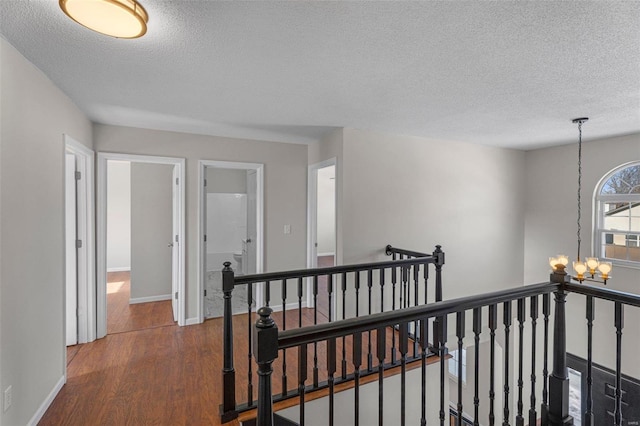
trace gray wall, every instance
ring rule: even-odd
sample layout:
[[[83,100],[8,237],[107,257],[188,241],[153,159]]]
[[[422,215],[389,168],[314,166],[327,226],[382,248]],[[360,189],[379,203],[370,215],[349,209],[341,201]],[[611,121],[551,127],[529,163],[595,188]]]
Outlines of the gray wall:
[[[109,161],[107,169],[107,227],[107,271],[130,270],[131,266],[131,168],[129,162],[117,161]]]
[[[548,257],[560,253],[568,254],[575,261],[577,246],[576,230],[577,200],[577,144],[526,152],[525,269],[525,282],[539,282],[548,280],[549,273]],[[599,180],[608,172],[621,164],[640,159],[640,134],[583,142],[582,241],[582,255],[586,257],[592,250],[593,193]],[[594,329],[594,361],[610,368],[615,368],[615,356],[611,348],[615,348],[615,330],[613,326],[613,304],[597,301],[596,306]],[[567,317],[577,319],[568,323],[568,351],[586,358],[586,328],[584,296],[570,294],[567,299]],[[623,340],[623,371],[634,377],[640,377],[640,363],[633,362],[640,350],[640,341],[637,337],[640,330],[640,309],[625,309],[625,336]],[[640,269],[613,265],[612,279],[608,281],[607,288],[639,294]],[[585,124],[583,130],[588,136],[588,126],[596,123]]]
[[[447,256],[443,274],[443,292],[446,299],[522,285],[523,275],[523,258],[524,152],[463,143],[449,142],[349,129],[344,129],[343,180],[343,237],[344,263],[350,263],[384,259],[383,247],[387,244],[421,251],[432,252],[436,244],[441,244]],[[498,279],[487,271],[500,271]]]
[[[186,205],[187,249],[186,272],[187,319],[195,319],[197,315],[197,264],[198,242],[197,234],[198,196],[198,159],[261,163],[265,164],[265,270],[274,271],[305,267],[306,246],[306,197],[307,145],[264,142],[113,126],[96,124],[93,130],[96,151],[179,157],[186,158]],[[291,234],[285,235],[282,230],[285,224],[291,224]]]
[[[131,163],[131,290],[130,297],[135,303],[135,299],[171,295],[172,291],[172,252],[168,245],[172,240],[172,222],[173,218],[172,203],[172,192],[173,166],[161,164]]]
[[[29,422],[50,393],[63,377],[65,371],[64,286],[64,153],[63,132],[92,147],[91,123],[69,98],[7,42],[0,37],[0,159],[0,242],[0,348],[0,391],[12,384],[14,405],[6,412],[0,412],[0,422],[4,425],[22,425]]]

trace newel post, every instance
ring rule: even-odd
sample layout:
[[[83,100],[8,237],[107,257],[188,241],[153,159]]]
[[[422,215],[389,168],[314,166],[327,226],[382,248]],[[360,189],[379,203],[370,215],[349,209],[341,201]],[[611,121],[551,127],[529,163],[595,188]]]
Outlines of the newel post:
[[[566,297],[566,293],[562,287],[554,293],[555,295],[553,365],[553,371],[548,380],[549,384],[549,398],[548,425],[555,426],[573,425],[573,419],[569,414],[569,383],[566,359],[566,317],[565,313]],[[566,273],[563,268],[560,268],[551,274],[551,281],[555,283],[559,283],[563,284],[569,282],[570,278]]]
[[[256,321],[253,346],[254,346],[254,355],[258,368],[258,379],[257,426],[274,426],[272,393],[271,376],[273,371],[272,364],[278,355],[278,328],[274,321],[271,317],[272,309],[268,307],[263,307],[258,310],[258,314],[260,318]]]
[[[224,297],[223,341],[223,403],[221,409],[221,420],[224,423],[237,418],[238,414],[236,410],[235,389],[235,373],[233,361],[233,332],[232,309],[232,292],[234,288],[234,271],[230,266],[232,262],[224,262],[224,267],[222,271],[222,285]]]

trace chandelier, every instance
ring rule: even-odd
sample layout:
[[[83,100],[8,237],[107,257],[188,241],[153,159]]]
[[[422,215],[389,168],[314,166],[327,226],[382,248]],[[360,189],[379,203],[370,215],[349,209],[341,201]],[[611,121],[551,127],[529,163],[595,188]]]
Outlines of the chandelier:
[[[584,281],[601,282],[606,285],[607,281],[610,277],[610,273],[612,269],[612,263],[607,261],[601,261],[595,257],[588,257],[582,261],[580,256],[581,242],[581,201],[582,179],[582,125],[588,120],[587,116],[571,120],[578,125],[579,136],[578,145],[578,180],[577,203],[577,259],[572,263],[575,274],[571,278],[581,283]],[[549,263],[555,273],[562,275],[566,274],[565,268],[569,263],[569,257],[563,254],[549,258]]]

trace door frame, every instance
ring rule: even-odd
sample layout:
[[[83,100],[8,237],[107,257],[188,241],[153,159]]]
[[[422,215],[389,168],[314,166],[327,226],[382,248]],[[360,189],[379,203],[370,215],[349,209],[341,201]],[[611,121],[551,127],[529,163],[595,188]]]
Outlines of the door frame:
[[[102,152],[98,152],[97,196],[97,295],[96,302],[97,334],[98,338],[104,337],[107,332],[106,279],[107,227],[107,164],[108,160],[125,161],[139,163],[172,165],[178,169],[178,190],[177,199],[172,202],[178,202],[179,222],[178,247],[179,252],[178,256],[179,270],[177,283],[172,283],[172,292],[178,292],[178,326],[186,326],[185,313],[186,302],[185,281],[185,235],[185,171],[186,160],[182,158]]]
[[[81,173],[81,179],[76,181],[77,199],[77,238],[83,242],[82,246],[77,250],[78,286],[77,290],[78,310],[77,320],[78,324],[78,344],[87,343],[96,340],[95,302],[96,281],[95,270],[95,243],[94,239],[95,231],[94,207],[95,203],[94,182],[95,152],[68,135],[63,133],[64,153],[73,154],[76,158],[76,170]],[[65,280],[65,313],[66,311],[66,278]],[[65,320],[65,348],[66,346],[66,318]]]
[[[335,166],[335,190],[334,188],[335,208],[334,214],[335,222],[335,234],[334,263],[337,264],[338,256],[337,250],[338,248],[338,167],[336,157],[331,158],[308,166],[307,215],[307,268],[313,268],[317,267],[317,249],[314,244],[317,239],[317,194],[318,190],[317,185],[317,180],[318,170],[331,166]],[[306,299],[307,307],[315,307],[313,303],[313,281],[308,278],[307,283]],[[334,297],[334,305],[332,312],[336,312],[335,306],[336,300]]]
[[[206,193],[205,183],[207,167],[226,169],[255,170],[257,182],[257,192],[256,196],[257,210],[256,226],[257,230],[256,247],[256,273],[263,273],[264,264],[264,164],[260,163],[233,162],[229,161],[207,160],[199,160],[198,171],[198,266],[198,275],[197,279],[198,283],[197,303],[198,309],[198,322],[204,322],[204,294],[206,274],[206,252],[205,243],[206,223],[205,219]],[[264,300],[264,290],[262,284],[256,287],[256,300]]]

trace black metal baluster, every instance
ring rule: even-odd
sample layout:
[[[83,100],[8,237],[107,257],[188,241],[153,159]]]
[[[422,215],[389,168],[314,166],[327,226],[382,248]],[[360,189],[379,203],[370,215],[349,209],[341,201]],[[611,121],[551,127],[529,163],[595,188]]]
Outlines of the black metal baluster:
[[[439,348],[438,352],[440,357],[440,406],[439,417],[441,426],[445,426],[445,405],[448,405],[448,396],[445,396],[445,381],[446,377],[445,372],[445,360],[447,353],[446,343],[447,339],[447,316],[443,316],[437,318],[436,323],[438,335],[438,342]]]
[[[360,281],[360,272],[356,270],[355,275],[355,286],[356,300],[355,313],[356,317],[359,317],[359,301]]]
[[[615,317],[616,339],[616,381],[615,400],[614,423],[615,426],[622,426],[622,395],[621,368],[622,346],[622,331],[624,327],[624,307],[621,302],[615,302]]]
[[[420,320],[420,332],[421,360],[421,426],[426,426],[426,400],[427,396],[426,387],[426,361],[428,349],[428,318]]]
[[[511,300],[503,303],[503,320],[505,340],[504,349],[504,397],[503,404],[504,408],[503,413],[503,426],[509,426],[509,395],[510,389],[509,382],[510,384],[509,374],[510,366],[509,359],[510,353],[509,349],[510,345],[510,327],[512,323],[512,307]]]
[[[419,302],[419,264],[413,265],[414,277],[414,306],[418,306]],[[418,320],[414,321],[413,333],[414,337],[413,346],[413,358],[417,358],[418,350],[418,341],[417,337],[418,329]]]
[[[369,268],[367,275],[368,297],[368,314],[371,315],[372,313],[372,296],[373,274],[373,270]],[[371,343],[371,329],[368,332],[368,350],[367,369],[370,373],[373,369],[373,357]]]
[[[331,274],[330,273],[327,277],[328,300],[328,321],[332,323],[333,315],[333,275]]]
[[[404,308],[404,286],[405,268],[404,266],[400,266],[400,271],[401,275],[400,279],[401,283],[399,291],[399,305],[400,309]],[[399,260],[403,260],[405,258],[404,257],[401,253],[399,256]]]
[[[332,338],[327,340],[327,368],[329,391],[329,426],[334,426],[334,409],[335,405],[334,396],[334,385],[335,381],[334,377],[336,370],[336,338]]]
[[[377,329],[377,346],[378,368],[378,373],[379,413],[379,426],[384,426],[383,412],[384,394],[384,363],[386,351],[386,329],[383,327]]]
[[[462,393],[463,371],[463,340],[465,336],[465,311],[456,312],[456,333],[458,340],[458,361],[457,365],[458,381],[458,392],[457,415],[456,422],[457,426],[462,426],[463,410]]]
[[[353,354],[352,358],[354,369],[354,425],[359,426],[360,398],[360,392],[359,388],[360,384],[360,369],[362,362],[362,333],[358,332],[353,335]]]
[[[319,371],[318,370],[318,361],[317,350],[318,342],[314,340],[314,355],[313,360],[314,364],[312,372],[313,374],[313,387],[318,388],[319,381],[318,376]],[[318,287],[318,277],[317,275],[313,277],[313,298],[314,310],[313,314],[314,318],[314,325],[318,324],[317,323],[317,309]]]
[[[586,400],[585,423],[586,426],[594,426],[593,399],[592,384],[593,386],[592,365],[592,356],[593,334],[593,322],[595,318],[594,311],[594,303],[593,296],[586,296],[586,313],[588,337],[587,348],[587,376],[586,380],[587,386]]]
[[[286,308],[287,290],[286,279],[283,279],[281,285],[282,311],[282,331],[286,330]],[[286,348],[282,350],[283,361],[282,364],[282,395],[285,396],[287,395],[287,373],[286,366],[287,368],[286,359]]]
[[[479,368],[480,356],[479,358],[480,350],[480,334],[482,330],[482,308],[474,308],[473,313],[473,327],[475,348],[474,385],[474,426],[479,426]]]
[[[392,311],[396,311],[396,296],[397,274],[397,266],[392,268]],[[392,364],[395,365],[397,360],[396,355],[396,338],[395,333],[392,333],[391,361]],[[393,260],[396,261],[396,253],[393,253]]]
[[[518,380],[517,384],[518,388],[517,413],[516,418],[516,426],[524,426],[523,407],[522,394],[523,396],[523,366],[524,364],[522,359],[524,346],[524,325],[526,310],[525,299],[522,298],[517,300],[517,318],[519,329],[519,335],[518,352],[519,350]]]
[[[270,281],[266,281],[265,286],[265,306],[269,307],[270,305],[271,290]]]
[[[543,372],[542,383],[543,381],[542,397],[541,412],[542,426],[547,426],[548,410],[548,357],[549,335],[550,298],[550,294],[543,294],[543,307],[544,329],[543,356]]]
[[[538,295],[530,297],[530,312],[532,336],[532,345],[531,352],[532,356],[531,367],[531,391],[530,400],[529,421],[529,425],[537,425],[536,398],[536,345],[536,330],[538,314]]]
[[[380,299],[381,308],[380,312],[384,312],[384,296],[385,276],[385,271],[382,267],[379,271],[380,294],[381,298]]]
[[[342,296],[342,320],[346,319],[346,298],[347,280],[347,276],[346,272],[342,274],[342,280],[341,284]],[[342,379],[346,380],[347,375],[346,370],[347,370],[346,351],[346,336],[342,336],[342,361],[341,365],[342,369]]]
[[[252,406],[253,404],[253,340],[252,336],[253,332],[253,325],[251,321],[251,316],[253,300],[253,283],[247,283],[247,304],[248,322],[247,320],[248,328],[248,372],[247,393],[248,397],[247,402],[248,406]]]
[[[305,389],[306,391],[305,382],[307,379],[307,344],[303,344],[298,347],[298,382],[299,404],[299,420],[300,426],[305,426]]]
[[[303,287],[303,279],[301,276],[298,280],[298,326],[302,328],[302,307]]]
[[[406,367],[408,347],[408,323],[402,323],[398,326],[400,327],[399,340],[399,349],[401,357],[401,425],[404,426],[406,423]]]
[[[489,401],[489,426],[495,426],[495,349],[495,335],[497,327],[497,304],[493,304],[489,306],[489,319],[488,317],[490,333],[490,378]]]

